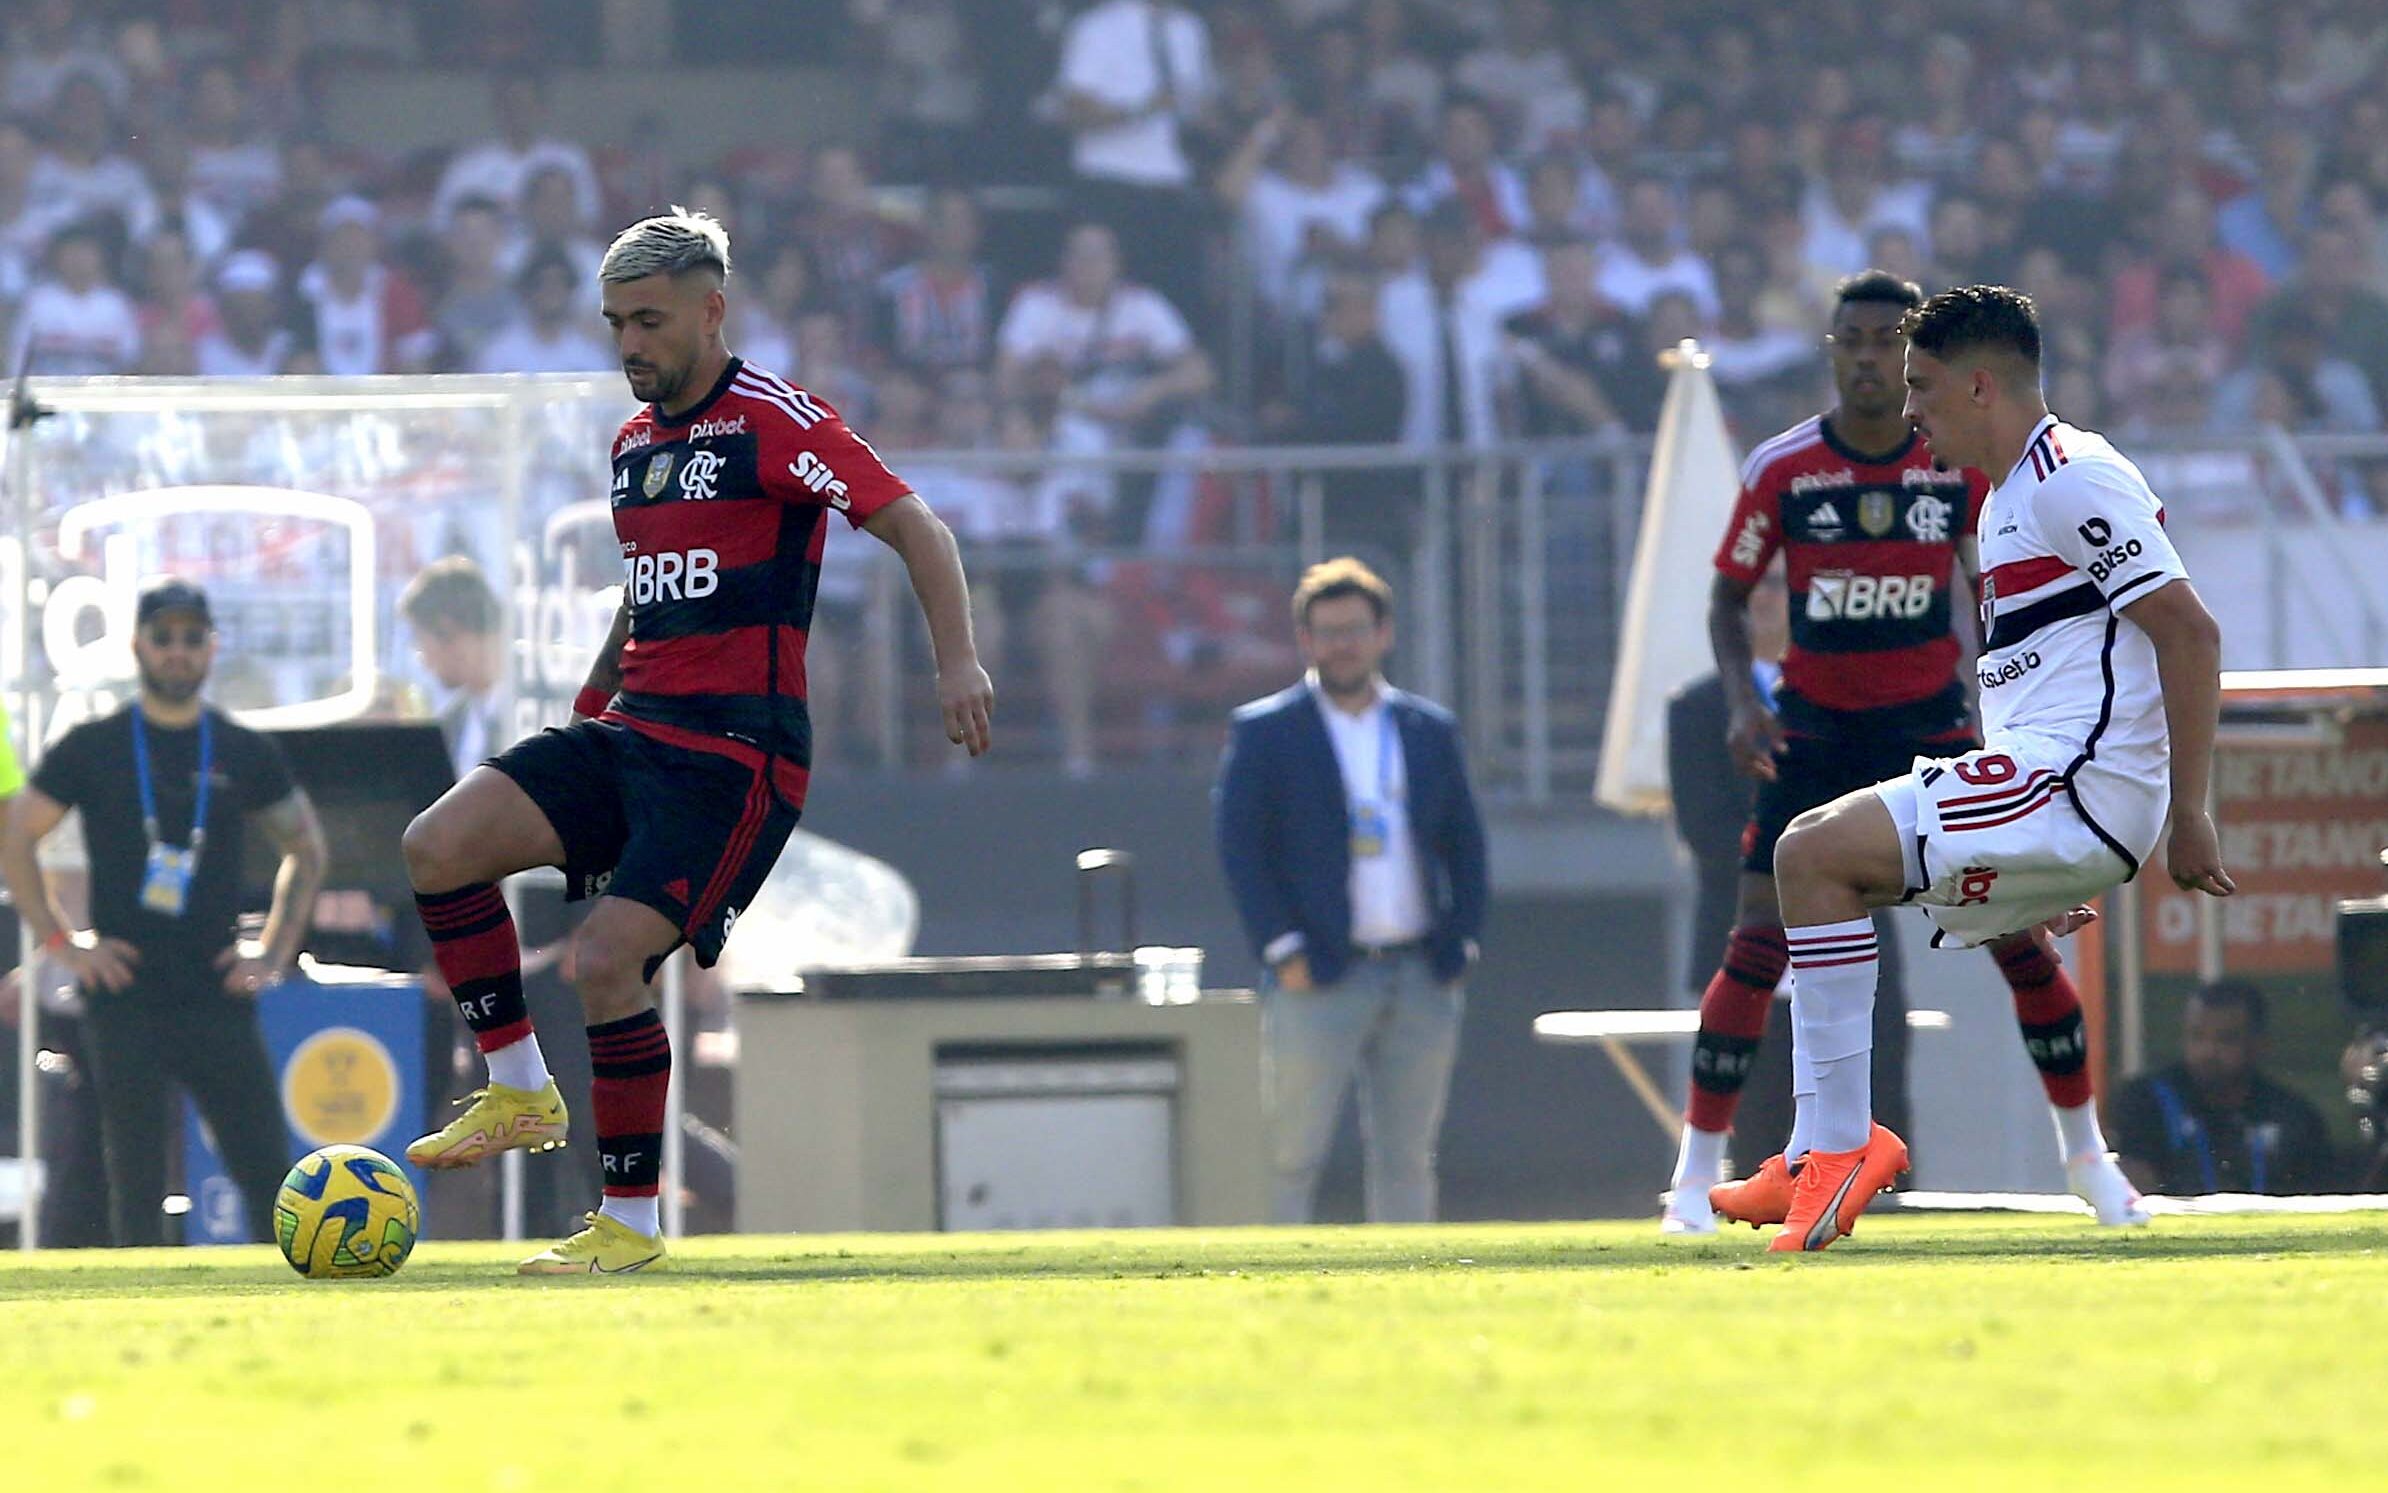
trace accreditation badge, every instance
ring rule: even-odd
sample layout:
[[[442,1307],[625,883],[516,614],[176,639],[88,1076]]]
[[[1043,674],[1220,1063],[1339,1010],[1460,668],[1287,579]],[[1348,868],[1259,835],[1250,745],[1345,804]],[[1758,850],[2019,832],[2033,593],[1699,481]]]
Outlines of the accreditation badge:
[[[1350,855],[1356,860],[1376,857],[1385,853],[1389,842],[1390,826],[1384,806],[1373,803],[1354,803],[1350,811]]]
[[[168,917],[180,917],[185,913],[190,885],[195,873],[197,854],[196,849],[152,843],[149,847],[143,882],[140,891],[140,904],[147,910]]]

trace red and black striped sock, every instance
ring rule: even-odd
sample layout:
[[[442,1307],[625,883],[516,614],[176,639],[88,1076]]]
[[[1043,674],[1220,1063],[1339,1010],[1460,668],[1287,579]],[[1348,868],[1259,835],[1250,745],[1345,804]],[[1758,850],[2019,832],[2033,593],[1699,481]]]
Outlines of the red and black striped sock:
[[[419,913],[432,941],[435,962],[484,1055],[512,1045],[533,1034],[522,987],[519,940],[504,898],[495,884],[478,883],[439,893],[416,893]]]
[[[2088,1051],[2086,1025],[2079,993],[2067,974],[2037,939],[2007,941],[1993,947],[1993,955],[2011,989],[2026,1050],[2038,1071],[2051,1104],[2061,1109],[2073,1109],[2090,1102],[2094,1094],[2087,1064]]]
[[[1766,1027],[1772,998],[1789,959],[1784,933],[1779,927],[1753,926],[1733,929],[1724,957],[1701,1000],[1699,1029],[1694,1044],[1686,1124],[1695,1129],[1720,1133],[1731,1128],[1739,1098]]]
[[[588,1027],[597,1143],[603,1169],[603,1193],[608,1197],[656,1198],[660,1191],[661,1144],[672,1059],[668,1034],[657,1011],[650,1007],[629,1018]]]

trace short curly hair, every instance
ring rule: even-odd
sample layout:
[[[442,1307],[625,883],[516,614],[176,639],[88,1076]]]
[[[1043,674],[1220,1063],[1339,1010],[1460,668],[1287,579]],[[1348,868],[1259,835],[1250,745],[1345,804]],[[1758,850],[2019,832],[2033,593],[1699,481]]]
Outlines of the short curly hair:
[[[2006,286],[1976,285],[1952,288],[1933,296],[1901,319],[1900,330],[1907,336],[1910,346],[1943,361],[1975,350],[1993,350],[2011,353],[2037,369],[2041,361],[2042,341],[2036,309],[2029,295]]]
[[[1343,555],[1312,566],[1303,575],[1292,598],[1292,612],[1297,625],[1307,630],[1311,608],[1319,601],[1356,596],[1367,599],[1377,622],[1382,623],[1393,613],[1393,588],[1358,558]]]

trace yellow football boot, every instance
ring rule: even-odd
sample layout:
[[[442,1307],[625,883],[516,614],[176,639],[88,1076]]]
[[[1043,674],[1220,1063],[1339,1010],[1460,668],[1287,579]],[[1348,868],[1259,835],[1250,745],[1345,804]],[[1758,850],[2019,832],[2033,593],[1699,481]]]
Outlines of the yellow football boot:
[[[662,1271],[670,1268],[664,1239],[643,1234],[598,1211],[584,1215],[588,1227],[520,1263],[517,1273],[526,1275],[619,1274]]]
[[[569,1123],[566,1106],[553,1079],[537,1091],[512,1088],[494,1083],[463,1100],[465,1111],[441,1130],[413,1141],[406,1149],[407,1160],[425,1168],[442,1169],[468,1166],[505,1150],[521,1149],[537,1153],[564,1147]]]

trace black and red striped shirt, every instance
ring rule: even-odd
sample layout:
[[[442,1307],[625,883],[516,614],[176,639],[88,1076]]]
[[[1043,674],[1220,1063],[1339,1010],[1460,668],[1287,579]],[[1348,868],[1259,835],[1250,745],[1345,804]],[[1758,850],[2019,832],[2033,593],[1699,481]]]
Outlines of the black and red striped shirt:
[[[1789,634],[1780,704],[1786,728],[1818,734],[1881,729],[1927,736],[1961,727],[1966,710],[1949,599],[1959,543],[1974,533],[1988,484],[1977,472],[1940,469],[1920,436],[1885,455],[1853,451],[1818,415],[1755,447],[1743,466],[1741,490],[1715,564],[1718,571],[1753,586],[1778,549],[1785,554],[1789,601]]]
[[[796,386],[733,358],[710,394],[675,418],[650,405],[624,424],[613,446],[612,514],[624,557],[630,629],[621,657],[622,684],[612,718],[656,738],[697,749],[771,758],[782,793],[800,807],[810,760],[805,654],[830,512],[840,512],[856,528],[910,491],[831,407]]]

